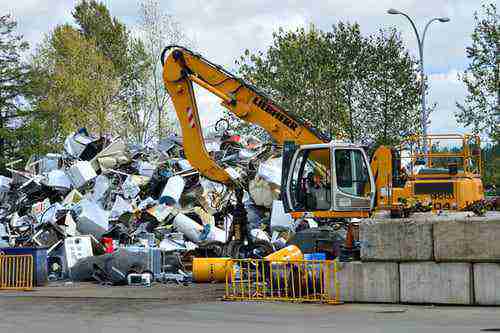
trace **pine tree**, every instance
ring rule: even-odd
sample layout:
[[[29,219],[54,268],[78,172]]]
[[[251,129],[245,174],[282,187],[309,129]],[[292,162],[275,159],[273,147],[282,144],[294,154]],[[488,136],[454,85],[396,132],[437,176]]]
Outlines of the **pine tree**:
[[[28,43],[23,40],[23,37],[15,32],[17,22],[9,15],[0,16],[0,173],[4,171],[6,162],[19,156],[19,151],[22,147],[23,135],[22,129],[30,124],[26,121],[27,111],[23,98],[29,91],[29,67],[22,59],[22,54],[29,48]]]

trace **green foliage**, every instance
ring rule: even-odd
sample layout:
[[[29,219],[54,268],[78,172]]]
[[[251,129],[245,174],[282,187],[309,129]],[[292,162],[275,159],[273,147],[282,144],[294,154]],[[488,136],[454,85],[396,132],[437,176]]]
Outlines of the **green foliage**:
[[[358,98],[359,102],[357,113],[362,118],[358,122],[358,131],[362,131],[355,138],[361,138],[378,144],[395,145],[410,136],[420,132],[420,119],[421,115],[420,102],[420,86],[417,82],[417,73],[415,69],[415,63],[411,58],[396,30],[380,30],[377,35],[369,37],[368,50],[360,67],[364,69],[359,84],[364,85]]]
[[[8,15],[0,16],[0,173],[6,162],[60,148],[65,137],[76,129],[83,126],[97,134],[121,135],[127,140],[143,143],[159,136],[161,129],[171,126],[164,112],[168,98],[161,79],[161,66],[158,61],[161,48],[170,43],[182,43],[186,39],[174,17],[161,13],[159,2],[145,0],[140,3],[142,20],[141,25],[143,32],[139,38],[134,37],[124,23],[111,15],[104,3],[93,0],[82,0],[77,3],[72,13],[76,25],[65,24],[60,25],[46,35],[30,59],[29,64],[22,61],[21,54],[29,49],[27,43],[14,32],[17,23]]]
[[[500,144],[494,144],[496,145],[489,144],[482,150],[483,172],[483,185],[495,185],[497,189],[500,189]]]
[[[22,60],[22,53],[28,49],[28,43],[24,41],[22,36],[15,33],[17,22],[9,15],[0,16],[0,172],[4,172],[5,164],[13,160],[25,157],[32,143],[36,141],[40,137],[35,125],[31,123],[32,115],[25,101],[31,93],[31,78],[29,66]]]
[[[134,38],[125,25],[112,15],[103,3],[93,0],[83,0],[74,8],[73,15],[82,35],[89,41],[95,41],[97,50],[107,59],[113,63],[116,77],[119,81],[119,89],[116,99],[120,102],[118,107],[114,107],[115,118],[115,132],[128,139],[137,143],[144,143],[162,135],[173,127],[169,119],[166,110],[169,97],[164,87],[162,79],[162,67],[158,60],[164,46],[174,43],[190,44],[173,17],[162,12],[159,1],[149,0],[143,0],[139,2],[139,22],[140,38]]]
[[[75,8],[72,14],[83,36],[87,39],[95,41],[96,47],[99,52],[108,59],[111,60],[117,73],[123,75],[128,73],[130,61],[128,52],[129,46],[129,33],[126,28],[126,26],[117,19],[111,16],[105,4],[92,0],[90,1],[82,0]]]
[[[143,123],[143,115],[146,111],[143,107],[144,91],[143,87],[149,79],[147,70],[151,65],[152,60],[147,53],[143,41],[133,37],[127,27],[115,17],[112,17],[105,4],[94,0],[84,0],[77,5],[72,13],[82,35],[90,42],[94,41],[97,49],[104,57],[113,63],[115,74],[115,78],[119,83],[118,93],[116,97],[116,104],[113,110],[115,114],[115,132],[128,139],[140,143],[144,142],[146,134],[151,129]],[[157,62],[158,54],[153,61]]]
[[[334,132],[341,131],[340,122],[332,121],[331,112],[336,107],[338,91],[335,87],[335,77],[333,73],[336,69],[328,58],[331,54],[329,47],[329,39],[328,35],[312,26],[308,30],[301,28],[294,31],[286,31],[280,28],[273,36],[273,43],[265,53],[250,54],[248,50],[236,63],[239,67],[239,73],[247,80],[261,89],[286,110],[290,110],[308,120],[323,131]]]
[[[328,133],[333,137],[342,137],[357,141],[392,144],[400,141],[407,136],[419,132],[419,114],[419,88],[416,78],[415,63],[404,48],[398,33],[394,30],[382,31],[375,35],[366,37],[362,35],[358,24],[339,23],[329,32],[320,31],[312,25],[307,29],[302,28],[294,31],[279,30],[273,34],[273,43],[265,52],[251,53],[247,50],[236,62],[241,76],[263,90],[287,110],[311,122],[316,128]]]
[[[456,114],[457,121],[465,126],[472,126],[474,132],[487,135],[498,143],[500,140],[500,132],[499,128],[500,116],[500,19],[496,6],[494,3],[483,6],[484,14],[484,18],[479,18],[477,11],[474,15],[476,25],[472,34],[472,46],[466,48],[466,53],[467,57],[471,62],[464,74],[459,77],[466,85],[468,92],[464,104],[457,103],[458,111]]]
[[[117,107],[116,98],[119,87],[119,82],[113,64],[99,52],[94,41],[84,37],[75,29],[69,25],[63,25],[57,27],[39,48],[33,60],[33,67],[38,76],[37,80],[41,94],[35,98],[36,107],[43,114],[42,118],[55,137],[55,141],[61,142],[64,137],[79,127],[86,127],[97,134],[102,135],[113,131],[114,119],[113,108]]]

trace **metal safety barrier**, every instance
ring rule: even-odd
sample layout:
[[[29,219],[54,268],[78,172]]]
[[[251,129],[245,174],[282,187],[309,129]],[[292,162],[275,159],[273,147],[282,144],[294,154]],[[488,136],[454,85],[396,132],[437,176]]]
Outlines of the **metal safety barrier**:
[[[339,286],[337,279],[337,261],[325,260],[270,261],[262,259],[231,259],[230,269],[226,270],[225,300],[239,301],[258,300],[297,302],[313,302],[333,304],[338,304]]]
[[[23,290],[32,290],[34,285],[33,276],[33,272],[34,264],[32,255],[0,255],[0,290],[4,289]]]

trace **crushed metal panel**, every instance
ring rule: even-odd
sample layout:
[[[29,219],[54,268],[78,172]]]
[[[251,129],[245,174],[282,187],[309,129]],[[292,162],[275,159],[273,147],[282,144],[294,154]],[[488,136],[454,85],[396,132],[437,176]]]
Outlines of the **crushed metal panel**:
[[[90,162],[86,161],[77,161],[74,165],[69,168],[68,173],[71,179],[73,184],[76,188],[80,188],[88,182],[92,180],[97,177],[96,173]]]
[[[109,227],[108,218],[108,212],[104,211],[99,205],[84,198],[79,204],[81,210],[78,216],[77,221],[77,228],[81,234],[91,234],[99,238],[107,231]]]

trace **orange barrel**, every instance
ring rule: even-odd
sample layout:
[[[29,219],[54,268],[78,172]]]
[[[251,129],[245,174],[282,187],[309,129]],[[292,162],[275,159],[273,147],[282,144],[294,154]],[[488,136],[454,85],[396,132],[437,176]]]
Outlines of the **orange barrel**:
[[[226,272],[230,272],[232,269],[232,265],[231,258],[193,258],[192,268],[193,278],[193,282],[226,282]]]
[[[298,247],[294,245],[290,245],[286,247],[265,257],[264,259],[268,261],[288,261],[303,260],[303,254],[299,247]]]

